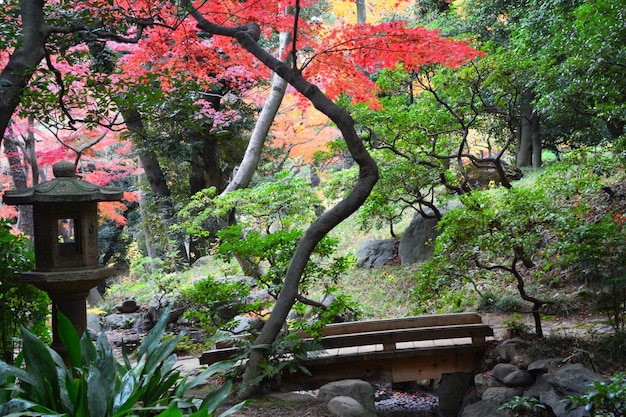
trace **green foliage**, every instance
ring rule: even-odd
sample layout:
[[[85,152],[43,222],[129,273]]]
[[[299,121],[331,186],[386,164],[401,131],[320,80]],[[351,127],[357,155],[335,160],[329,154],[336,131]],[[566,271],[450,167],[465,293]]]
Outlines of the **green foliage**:
[[[299,370],[310,376],[310,374],[307,369],[300,364],[302,360],[309,358],[312,353],[324,351],[322,347],[314,341],[303,339],[296,333],[281,334],[269,347],[269,352],[263,360],[261,366],[262,374],[258,381],[252,381],[253,384],[263,381],[272,383],[284,372],[288,372],[292,373]]]
[[[231,367],[233,363],[221,362],[213,365],[192,379],[181,375],[176,368],[176,356],[173,352],[182,335],[173,338],[163,339],[168,314],[164,314],[139,347],[134,365],[127,355],[123,353],[123,363],[119,363],[104,333],[98,339],[95,345],[86,333],[80,339],[70,321],[64,315],[59,315],[59,335],[66,349],[69,365],[65,364],[62,358],[26,329],[22,328],[24,368],[15,367],[0,361],[0,416],[58,416],[71,417],[142,416],[157,415],[162,417],[187,415],[210,417],[231,391],[231,383],[226,383],[203,399],[194,399],[186,396],[189,390],[203,383],[210,377]],[[236,410],[232,409],[221,415],[228,415]]]
[[[521,337],[525,336],[529,334],[531,329],[529,325],[525,324],[520,318],[516,316],[512,316],[509,320],[502,321],[506,328],[506,332],[509,338]]]
[[[180,214],[185,223],[180,227],[195,236],[206,236],[205,223],[211,217],[225,217],[231,213],[236,213],[236,223],[226,227],[216,233],[216,241],[211,250],[217,260],[229,261],[236,259],[248,267],[244,271],[253,281],[234,279],[217,279],[211,276],[195,283],[194,287],[183,291],[183,295],[191,305],[188,315],[195,318],[210,331],[214,332],[218,329],[232,331],[237,325],[236,317],[252,313],[260,320],[271,311],[274,302],[282,288],[284,279],[297,245],[303,234],[302,226],[314,220],[321,201],[305,179],[290,176],[288,172],[281,172],[270,182],[264,182],[251,189],[239,190],[217,197],[214,190],[198,193]],[[339,276],[354,264],[351,256],[334,256],[337,249],[337,240],[326,235],[316,246],[302,274],[296,308],[306,313],[288,324],[294,329],[306,329],[314,332],[342,314],[356,315],[357,306],[350,298],[339,294],[336,284]],[[319,295],[333,295],[334,301],[327,306],[308,298]],[[261,329],[253,326],[245,332],[254,334]],[[290,342],[286,346],[296,348]],[[313,315],[316,320],[308,322]],[[284,347],[276,347],[281,352]]]
[[[514,417],[536,417],[549,416],[553,414],[548,414],[547,406],[534,397],[515,396],[509,399],[500,406],[499,409],[508,411],[509,416]]]
[[[451,288],[462,288],[469,283],[495,305],[503,301],[502,292],[496,297],[490,289],[494,279],[510,280],[510,271],[515,260],[520,263],[516,268],[529,288],[541,284],[555,288],[568,282],[577,280],[589,286],[603,304],[598,306],[608,315],[617,330],[623,329],[624,315],[624,275],[626,258],[622,242],[626,241],[623,198],[613,201],[603,190],[607,184],[621,184],[623,172],[618,163],[601,150],[585,155],[575,154],[566,161],[557,163],[546,169],[532,181],[519,183],[512,189],[487,190],[462,196],[464,206],[448,211],[440,223],[442,233],[437,240],[434,257],[416,274],[416,301],[433,305],[445,297]],[[541,298],[548,298],[545,292]]]
[[[611,378],[609,382],[599,381],[594,382],[590,391],[584,395],[579,397],[566,397],[567,403],[566,409],[569,410],[577,406],[584,406],[586,411],[595,417],[618,417],[623,415],[624,409],[626,409],[626,374],[622,373],[616,373]]]
[[[193,236],[205,237],[209,235],[209,231],[206,226],[208,221],[215,217],[225,217],[231,214],[234,210],[237,216],[237,223],[245,230],[255,230],[261,232],[269,233],[275,228],[291,229],[308,223],[316,218],[316,212],[320,207],[322,202],[311,188],[307,179],[291,176],[289,172],[284,171],[279,173],[271,180],[260,183],[253,188],[241,189],[218,196],[214,188],[206,189],[192,197],[191,201],[178,213],[183,223],[173,229],[178,230],[183,230]]]
[[[260,365],[261,373],[255,380],[250,381],[250,384],[260,386],[274,391],[280,387],[280,376],[286,372],[293,373],[299,371],[310,376],[310,372],[300,363],[308,358],[320,353],[325,349],[313,339],[304,339],[296,332],[281,332],[270,345],[256,345],[247,338],[234,338],[226,336],[219,340],[229,341],[238,347],[239,355],[232,360],[237,364],[229,368],[228,377],[235,380],[244,373],[245,360],[250,356],[251,349],[262,349],[266,352]],[[243,384],[240,388],[244,388]]]
[[[46,293],[21,280],[21,273],[34,268],[34,254],[31,249],[28,239],[22,235],[12,235],[10,224],[5,219],[0,219],[0,354],[2,359],[11,363],[13,359],[15,344],[14,339],[19,336],[20,326],[28,326],[32,332],[45,340],[49,340],[49,334],[46,325],[46,320],[48,313],[49,300]]]
[[[254,312],[260,314],[268,309],[272,303],[269,299],[260,297],[256,298],[249,297],[252,289],[249,281],[234,279],[227,279],[219,280],[210,276],[195,283],[193,287],[185,288],[180,295],[193,307],[185,313],[187,317],[197,320],[211,334],[218,329],[231,330],[238,324],[233,320],[236,316]]]

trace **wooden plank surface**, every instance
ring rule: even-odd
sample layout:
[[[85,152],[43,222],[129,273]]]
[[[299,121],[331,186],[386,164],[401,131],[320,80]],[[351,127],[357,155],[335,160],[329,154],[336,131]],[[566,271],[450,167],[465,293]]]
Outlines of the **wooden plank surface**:
[[[350,333],[357,333],[422,327],[428,327],[465,324],[475,324],[482,323],[482,319],[480,315],[476,313],[450,313],[452,314],[430,315],[414,316],[401,318],[397,318],[377,320],[369,320],[331,324],[327,325],[322,331],[322,336],[329,336]]]
[[[323,354],[312,357],[303,364],[314,373],[314,378],[307,383],[314,385],[323,379],[342,378],[358,378],[383,382],[387,378],[399,382],[398,378],[429,379],[428,375],[440,375],[445,372],[463,371],[476,365],[474,357],[480,356],[485,348],[485,338],[493,335],[493,330],[487,325],[482,323],[481,317],[475,313],[460,313],[458,314],[431,315],[381,320],[372,320],[328,325],[323,331],[324,336],[319,343],[327,350]],[[204,352],[200,358],[200,364],[209,364],[236,357],[241,351],[236,347],[228,347]]]
[[[284,374],[281,381],[280,391],[289,391],[305,389],[315,389],[326,383],[342,379],[360,379],[373,383],[382,383],[401,382],[440,378],[442,374],[457,372],[470,372],[476,369],[485,348],[477,350],[470,346],[469,349],[449,346],[445,349],[416,351],[408,355],[387,357],[386,352],[380,351],[365,355],[345,356],[339,361],[325,360],[331,358],[319,358],[302,363],[311,372],[310,376],[300,372]]]
[[[402,342],[449,339],[470,337],[469,344],[472,339],[478,340],[482,338],[482,343],[484,343],[484,338],[488,336],[493,336],[493,330],[487,324],[466,324],[464,325],[455,325],[419,328],[390,330],[343,334],[328,336],[323,337],[319,342],[324,348],[329,348],[353,346],[363,346],[375,344],[387,345]]]

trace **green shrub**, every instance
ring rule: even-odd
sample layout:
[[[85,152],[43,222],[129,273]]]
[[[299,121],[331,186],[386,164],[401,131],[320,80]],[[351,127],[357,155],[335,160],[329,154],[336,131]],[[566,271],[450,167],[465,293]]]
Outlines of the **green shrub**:
[[[554,416],[554,414],[549,407],[542,403],[536,397],[530,397],[516,396],[509,399],[498,408],[502,410],[506,410],[511,417],[544,417]]]
[[[236,316],[252,312],[260,317],[268,314],[281,289],[298,242],[303,236],[303,227],[315,219],[317,209],[321,207],[321,200],[311,189],[308,179],[293,177],[287,172],[281,172],[270,181],[262,183],[252,189],[244,189],[216,197],[215,190],[209,190],[196,194],[192,200],[181,212],[182,223],[181,228],[194,237],[206,237],[208,232],[204,227],[209,218],[216,216],[226,216],[230,213],[236,213],[237,219],[236,224],[226,225],[215,234],[216,241],[210,250],[217,260],[229,262],[236,260],[240,263],[242,271],[254,280],[254,284],[239,281],[217,280],[211,277],[196,283],[194,287],[183,291],[183,295],[193,306],[187,310],[207,328],[233,329],[236,324],[231,320]],[[338,240],[326,235],[316,246],[302,274],[298,290],[297,301],[307,305],[307,316],[317,315],[321,322],[333,321],[337,314],[355,314],[355,304],[347,296],[337,295],[337,282],[341,274],[353,265],[354,259],[350,256],[336,256]],[[328,307],[313,299],[320,294],[333,295],[335,301]]]
[[[462,196],[463,206],[447,212],[439,223],[442,234],[437,238],[434,255],[423,267],[416,277],[415,302],[435,306],[440,305],[442,299],[451,297],[446,293],[472,284],[477,291],[491,296],[482,305],[494,304],[497,308],[507,310],[531,307],[536,318],[545,313],[553,314],[567,306],[567,300],[559,299],[558,294],[560,289],[579,280],[594,291],[592,298],[598,303],[597,308],[605,313],[616,331],[623,331],[626,324],[626,250],[623,244],[626,239],[626,219],[620,185],[624,180],[623,170],[611,160],[601,155],[552,164],[532,180],[517,183],[513,189],[498,189],[476,192]],[[503,284],[514,284],[519,292],[518,303],[510,297],[495,296],[494,287],[500,295]]]
[[[569,410],[577,406],[584,406],[587,412],[596,417],[622,417],[626,408],[626,373],[615,373],[609,382],[599,381],[594,382],[591,390],[584,395],[579,397],[567,397],[568,404],[566,408]]]
[[[19,335],[20,325],[28,326],[34,334],[48,342],[50,337],[46,324],[46,319],[48,314],[49,298],[45,292],[21,280],[21,273],[34,267],[34,254],[30,249],[29,239],[21,235],[15,235],[11,233],[11,227],[7,220],[0,219],[0,349],[1,359],[12,364],[15,349],[14,341]]]
[[[94,345],[86,332],[80,340],[70,320],[59,314],[59,335],[66,349],[69,365],[53,350],[27,330],[22,327],[23,349],[18,361],[23,361],[23,367],[10,365],[0,361],[0,416],[120,417],[125,416],[151,416],[172,417],[186,415],[197,417],[209,417],[231,392],[232,384],[228,381],[202,399],[187,397],[189,390],[205,382],[208,378],[233,366],[231,362],[216,363],[191,380],[176,369],[176,356],[173,352],[182,335],[162,340],[169,315],[165,313],[137,350],[135,364],[131,364],[129,357],[123,353],[123,363],[119,363],[104,333],[98,339]],[[226,416],[241,408],[241,404],[221,415]]]
[[[322,346],[314,340],[307,339],[303,339],[295,332],[280,333],[276,339],[269,345],[263,347],[267,348],[267,353],[261,363],[261,374],[257,379],[250,381],[250,384],[259,386],[270,391],[276,391],[280,386],[280,378],[283,373],[293,373],[299,371],[309,376],[312,374],[301,363],[324,350]],[[236,378],[243,374],[245,361],[249,356],[252,349],[258,349],[259,346],[254,345],[252,341],[245,339],[239,339],[235,341],[239,346],[241,353],[235,359],[240,365],[234,366],[230,369],[229,377]],[[245,388],[242,384],[241,389]]]
[[[531,327],[520,320],[519,316],[515,315],[512,315],[510,320],[502,321],[506,328],[506,332],[509,338],[522,337],[527,335],[531,332]]]

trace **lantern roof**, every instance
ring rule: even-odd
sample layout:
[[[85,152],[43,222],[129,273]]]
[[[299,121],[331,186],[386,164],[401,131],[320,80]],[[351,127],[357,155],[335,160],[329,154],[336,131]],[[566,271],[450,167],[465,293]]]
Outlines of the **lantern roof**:
[[[53,169],[54,179],[46,181],[29,188],[18,190],[8,190],[4,193],[3,200],[6,204],[15,205],[21,205],[41,203],[59,203],[113,201],[118,201],[122,199],[123,195],[123,190],[118,187],[106,187],[96,185],[78,178],[75,171],[75,166],[72,162],[66,161],[61,161],[54,164]]]

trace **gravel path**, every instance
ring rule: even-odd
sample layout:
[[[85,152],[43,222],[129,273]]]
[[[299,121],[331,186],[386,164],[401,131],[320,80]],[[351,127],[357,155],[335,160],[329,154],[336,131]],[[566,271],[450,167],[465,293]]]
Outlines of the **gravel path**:
[[[437,415],[439,405],[439,401],[437,396],[431,393],[425,392],[406,392],[388,389],[389,388],[378,388],[375,393],[375,403],[377,412],[379,417],[428,417]]]

